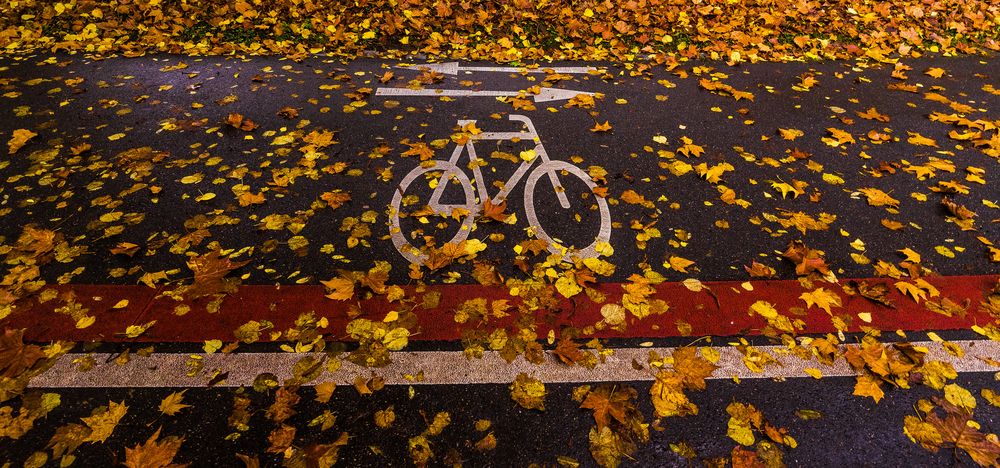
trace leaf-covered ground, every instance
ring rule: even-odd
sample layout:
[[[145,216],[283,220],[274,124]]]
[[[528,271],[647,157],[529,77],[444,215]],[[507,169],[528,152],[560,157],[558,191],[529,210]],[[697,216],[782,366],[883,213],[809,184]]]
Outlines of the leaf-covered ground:
[[[750,2],[715,0],[696,2],[649,0],[610,2],[435,0],[324,2],[311,0],[243,1],[160,0],[143,2],[116,0],[74,0],[63,2],[24,0],[0,4],[0,48],[10,51],[57,50],[134,54],[153,51],[179,53],[214,54],[235,52],[303,55],[320,52],[354,55],[372,49],[390,55],[414,53],[501,62],[548,59],[629,60],[651,55],[654,62],[700,57],[737,63],[743,61],[836,58],[916,56],[929,52],[974,53],[1000,49],[997,3],[982,0],[878,1],[763,0]]]
[[[695,62],[640,74],[605,63],[589,74],[509,73],[448,75],[371,60],[202,59],[173,56],[95,61],[59,55],[29,57],[0,66],[7,117],[0,126],[10,155],[3,163],[3,321],[3,442],[14,463],[165,465],[170,463],[325,465],[393,462],[481,464],[522,444],[516,463],[582,464],[728,462],[738,466],[775,465],[826,456],[824,438],[835,440],[843,461],[865,463],[851,451],[866,443],[850,434],[868,434],[902,455],[871,453],[872,460],[923,460],[924,449],[984,465],[997,463],[995,358],[979,344],[1000,338],[995,213],[1000,196],[989,182],[998,156],[994,62],[972,58],[853,64],[729,66]],[[562,174],[575,211],[563,212],[543,181],[534,188],[542,223],[567,247],[589,243],[600,199],[612,207],[612,234],[591,259],[551,253],[550,244],[534,236],[519,196],[458,212],[434,213],[425,207],[430,186],[455,182],[429,177],[406,189],[400,225],[425,260],[408,263],[391,241],[392,197],[404,175],[489,131],[518,130],[504,115],[517,113],[531,118],[550,157],[582,167],[592,189]],[[478,142],[491,181],[540,156],[525,142]],[[380,88],[520,90],[502,98],[383,97]],[[556,102],[534,102],[541,84],[584,92]],[[474,232],[459,244],[435,239],[471,218]],[[482,375],[449,381],[448,365]],[[543,443],[553,424],[565,446]],[[815,395],[813,405],[789,396],[796,391]],[[507,369],[476,370],[491,359]],[[631,363],[615,359],[636,352]]]
[[[589,2],[201,2],[9,1],[0,7],[0,76],[0,258],[0,460],[12,466],[328,466],[441,465],[644,466],[923,465],[1000,463],[1000,279],[999,192],[993,179],[1000,153],[1000,72],[991,51],[998,50],[998,7],[990,2]],[[487,140],[491,132],[524,132],[514,115],[531,121],[540,139]],[[429,67],[389,60],[416,54],[461,61]],[[547,158],[561,162],[551,178],[517,172]],[[450,209],[435,211],[434,188],[442,186]],[[266,55],[249,58],[196,57],[232,53]],[[510,62],[527,68],[489,71]]]

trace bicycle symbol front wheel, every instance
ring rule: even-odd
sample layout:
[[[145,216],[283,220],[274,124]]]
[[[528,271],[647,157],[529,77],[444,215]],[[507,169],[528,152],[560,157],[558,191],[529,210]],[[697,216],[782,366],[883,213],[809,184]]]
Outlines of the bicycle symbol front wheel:
[[[431,214],[449,216],[457,209],[466,209],[465,216],[458,230],[448,242],[456,244],[466,240],[472,229],[478,209],[472,184],[467,175],[453,163],[446,161],[434,161],[433,165],[416,167],[403,178],[394,194],[391,205],[390,222],[390,236],[396,248],[405,258],[414,263],[423,264],[428,256],[418,247],[411,243],[412,237],[402,230],[401,211],[405,197],[410,196],[406,192],[414,182],[432,173],[440,173],[437,179],[437,185],[456,183],[460,185],[464,194],[464,203],[454,204],[441,203],[439,199],[442,192],[432,188],[432,194],[421,206],[430,207]]]
[[[610,212],[607,202],[604,198],[596,196],[593,191],[597,186],[588,174],[578,167],[564,161],[550,160],[542,163],[528,174],[524,191],[524,206],[528,222],[535,230],[536,237],[547,242],[549,251],[567,258],[574,256],[582,258],[597,257],[599,244],[608,243],[610,239],[611,229],[611,221]],[[549,232],[543,226],[536,213],[535,187],[539,179],[545,176],[554,182],[558,182],[558,175],[569,175],[580,180],[589,191],[589,197],[593,199],[597,206],[600,225],[590,244],[582,248],[571,248],[551,236]],[[567,231],[579,229],[564,224],[557,227]],[[566,184],[560,182],[554,188],[557,192],[565,189]],[[579,203],[583,200],[564,197],[557,197],[563,200],[572,200]]]

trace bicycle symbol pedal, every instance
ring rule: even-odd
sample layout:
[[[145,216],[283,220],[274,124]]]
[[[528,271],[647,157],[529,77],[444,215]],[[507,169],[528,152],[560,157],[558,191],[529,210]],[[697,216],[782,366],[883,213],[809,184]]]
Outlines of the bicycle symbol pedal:
[[[583,258],[598,257],[598,247],[609,242],[612,224],[607,200],[592,193],[597,186],[585,171],[569,162],[551,159],[542,144],[531,120],[525,115],[510,115],[509,120],[522,123],[526,130],[513,132],[480,132],[463,145],[457,145],[449,160],[436,160],[431,164],[417,166],[401,180],[391,202],[390,225],[390,236],[397,250],[411,262],[423,264],[429,255],[410,242],[401,227],[401,208],[408,189],[428,173],[441,173],[425,206],[434,214],[448,216],[455,212],[466,214],[457,233],[444,243],[457,244],[467,239],[473,229],[476,217],[482,212],[487,197],[495,206],[503,203],[523,178],[525,182],[523,197],[525,216],[536,237],[546,242],[548,251],[566,258],[575,257]],[[549,179],[559,205],[564,209],[571,209],[573,202],[582,203],[582,199],[571,200],[560,180],[561,173],[577,178],[585,185],[599,213],[600,228],[590,244],[582,248],[561,245],[542,225],[537,214],[535,189],[539,179]],[[520,164],[496,195],[489,197],[474,145],[476,141],[499,141],[516,140],[534,142],[535,157]],[[461,203],[443,203],[442,198],[445,189],[452,182],[461,186],[465,200]],[[475,184],[458,164],[464,152],[468,154]],[[476,120],[459,120],[458,124],[464,127]],[[482,196],[477,199],[477,190]]]

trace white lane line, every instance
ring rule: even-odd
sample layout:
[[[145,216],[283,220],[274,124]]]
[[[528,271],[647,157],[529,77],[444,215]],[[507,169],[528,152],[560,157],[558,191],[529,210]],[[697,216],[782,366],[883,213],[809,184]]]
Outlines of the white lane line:
[[[535,68],[500,66],[463,66],[456,62],[447,62],[443,63],[435,63],[421,64],[406,66],[398,66],[398,68],[417,70],[423,70],[425,69],[444,74],[455,75],[462,71],[473,72],[494,72],[517,73],[546,73],[547,69],[555,73],[566,74],[585,74],[599,71],[598,68],[586,66],[540,66]]]
[[[518,96],[521,92],[515,91],[476,90],[460,89],[418,89],[382,87],[376,89],[375,96],[412,97],[441,97],[445,96],[454,97],[507,97]],[[527,95],[536,102],[543,102],[569,100],[581,94],[588,95],[594,95],[594,93],[558,88],[541,88],[538,94]]]
[[[546,353],[544,364],[536,365],[519,358],[512,363],[507,363],[495,352],[485,352],[483,359],[467,359],[461,351],[392,352],[392,364],[381,368],[367,368],[345,361],[336,372],[326,372],[311,384],[330,381],[343,385],[353,384],[357,376],[369,377],[377,374],[389,385],[452,384],[509,384],[522,372],[535,376],[545,382],[558,383],[616,381],[649,381],[654,379],[654,373],[647,369],[635,369],[632,360],[645,366],[650,352],[654,351],[663,356],[669,355],[674,348],[616,348],[613,353],[594,369],[561,364],[552,353]],[[31,380],[30,386],[39,388],[196,387],[205,386],[216,368],[228,373],[227,379],[216,386],[249,386],[260,373],[274,373],[282,381],[290,377],[292,368],[303,357],[323,358],[323,354],[267,353],[196,354],[155,353],[148,357],[133,357],[125,366],[106,361],[112,356],[108,354],[91,355],[99,364],[87,372],[79,371],[73,361],[87,355],[81,354],[67,354],[58,359],[51,369]],[[766,366],[764,372],[751,372],[743,362],[743,355],[734,347],[713,347],[721,355],[712,379],[746,379],[807,377],[806,368],[816,368],[829,377],[855,375],[843,359],[838,359],[833,367],[789,355],[785,346],[757,346],[772,355],[779,363]],[[1000,371],[979,358],[1000,356],[1000,341],[953,341],[967,352],[962,360],[946,352],[938,342],[916,342],[912,344],[928,348],[926,359],[950,362],[959,373]],[[204,371],[192,377],[186,376],[191,355],[199,357],[204,364]],[[411,376],[423,371],[423,381],[414,381]]]

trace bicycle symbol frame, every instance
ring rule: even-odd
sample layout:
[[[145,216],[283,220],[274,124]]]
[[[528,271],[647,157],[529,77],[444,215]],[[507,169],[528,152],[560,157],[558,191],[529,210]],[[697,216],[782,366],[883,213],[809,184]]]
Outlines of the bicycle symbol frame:
[[[524,191],[524,206],[526,218],[536,237],[546,241],[550,252],[567,258],[574,256],[581,258],[598,257],[597,246],[610,240],[611,220],[607,200],[591,193],[597,186],[586,172],[574,165],[564,161],[550,159],[530,119],[523,115],[509,115],[509,120],[522,123],[527,131],[509,132],[480,132],[463,145],[457,145],[448,161],[437,160],[431,165],[416,167],[402,179],[394,194],[391,204],[390,223],[390,236],[397,250],[411,262],[423,264],[428,255],[409,243],[400,226],[400,208],[405,192],[414,181],[430,171],[444,171],[427,204],[435,214],[449,215],[458,207],[469,212],[455,236],[447,242],[458,243],[468,238],[476,218],[482,210],[484,202],[477,202],[476,194],[477,190],[495,205],[502,203],[527,173]],[[560,172],[577,177],[586,184],[598,206],[601,226],[593,242],[583,249],[571,249],[560,244],[549,235],[539,222],[536,212],[534,194],[535,185],[542,176],[548,176],[562,209],[570,209],[570,200],[559,180]],[[523,161],[494,197],[489,197],[487,186],[479,164],[474,164],[478,159],[474,145],[475,141],[498,141],[515,139],[534,141],[536,157],[528,161]],[[444,190],[451,180],[456,180],[461,184],[465,197],[465,204],[445,204],[440,202]],[[475,181],[475,188],[466,173],[457,165],[464,151],[468,152]],[[458,124],[463,127],[477,120],[459,120]],[[531,169],[537,160],[540,164]]]

